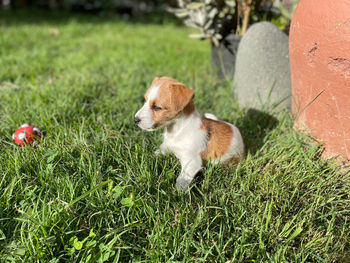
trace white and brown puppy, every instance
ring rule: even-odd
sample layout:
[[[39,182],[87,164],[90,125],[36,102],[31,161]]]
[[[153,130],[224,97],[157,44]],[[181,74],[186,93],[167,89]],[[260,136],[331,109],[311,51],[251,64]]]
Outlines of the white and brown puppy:
[[[163,127],[165,128],[164,136],[164,140],[160,147],[156,152],[157,155],[172,152],[180,160],[182,168],[181,173],[176,182],[177,186],[183,189],[187,189],[195,175],[202,167],[202,161],[212,161],[216,163],[229,163],[236,164],[244,158],[244,146],[242,138],[238,128],[233,125],[226,122],[220,121],[213,115],[206,113],[204,118],[196,111],[193,101],[194,95],[193,91],[183,84],[169,77],[157,77],[153,81],[150,87],[145,94],[145,103],[141,109],[135,114],[135,123],[141,128],[148,131]]]

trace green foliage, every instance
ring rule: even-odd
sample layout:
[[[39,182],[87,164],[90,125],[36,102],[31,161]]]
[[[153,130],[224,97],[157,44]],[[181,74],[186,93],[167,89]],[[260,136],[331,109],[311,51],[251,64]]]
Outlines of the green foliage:
[[[276,121],[269,116],[269,111],[249,113],[240,107],[232,95],[233,89],[229,81],[218,80],[210,74],[210,46],[206,43],[186,38],[189,29],[169,24],[163,26],[107,20],[90,16],[73,16],[63,13],[52,13],[47,17],[29,12],[1,13],[0,19],[0,133],[0,262],[229,262],[347,262],[349,258],[350,240],[349,208],[350,204],[350,178],[347,170],[341,170],[328,161],[320,159],[321,147],[309,138],[293,130],[291,116],[281,114]],[[162,75],[171,76],[189,85],[195,92],[195,105],[201,113],[212,112],[222,119],[236,124],[241,130],[248,149],[248,157],[236,168],[207,165],[189,193],[181,193],[175,187],[175,180],[181,169],[177,159],[172,155],[157,157],[153,155],[161,141],[161,131],[149,133],[139,129],[133,122],[134,113],[143,105],[143,94],[154,77]],[[47,133],[37,147],[20,148],[12,142],[11,133],[24,122],[35,124]],[[57,29],[59,33],[52,34],[52,29]]]
[[[282,29],[284,29],[288,26],[289,26],[291,20],[295,9],[299,1],[300,0],[290,0],[288,5],[282,2],[283,3],[275,1],[277,2],[273,5],[277,8],[278,12],[278,16],[277,14],[271,21]]]
[[[195,28],[201,32],[198,34],[191,34],[190,37],[205,39],[207,38],[211,41],[216,45],[227,35],[226,28],[230,23],[233,28],[236,9],[235,8],[237,3],[233,0],[202,0],[198,1],[182,0],[178,0],[179,8],[172,8],[168,10],[174,13],[178,17],[182,19],[187,26]]]
[[[245,33],[250,23],[255,23],[261,21],[270,21],[284,30],[288,25],[298,0],[289,0],[293,2],[288,6],[280,1],[274,0],[260,0],[256,1],[250,0],[198,0],[194,1],[188,0],[177,0],[178,4],[178,8],[169,8],[168,11],[172,12],[178,17],[183,20],[184,24],[196,29],[200,32],[195,34],[190,34],[190,37],[204,39],[209,39],[212,44],[217,46],[229,33],[241,34]]]

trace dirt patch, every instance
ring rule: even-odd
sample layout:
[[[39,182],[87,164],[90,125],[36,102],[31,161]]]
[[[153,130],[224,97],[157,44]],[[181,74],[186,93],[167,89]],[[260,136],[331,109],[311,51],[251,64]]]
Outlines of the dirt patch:
[[[345,58],[337,58],[329,57],[328,60],[328,68],[331,72],[335,72],[340,73],[340,75],[344,78],[350,78],[350,60],[349,60]]]

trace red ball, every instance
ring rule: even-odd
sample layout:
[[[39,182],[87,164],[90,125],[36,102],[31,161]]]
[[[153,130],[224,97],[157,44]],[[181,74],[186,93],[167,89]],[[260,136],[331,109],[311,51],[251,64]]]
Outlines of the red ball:
[[[13,133],[12,137],[15,143],[20,146],[24,146],[28,144],[28,143],[31,144],[35,141],[41,138],[41,132],[39,128],[35,126],[26,124],[23,124],[22,126],[15,131],[15,133]]]

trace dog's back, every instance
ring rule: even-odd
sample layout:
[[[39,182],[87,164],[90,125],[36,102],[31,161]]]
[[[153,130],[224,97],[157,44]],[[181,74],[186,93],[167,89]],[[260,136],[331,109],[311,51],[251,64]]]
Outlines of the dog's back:
[[[216,116],[209,114],[205,114],[205,118],[202,119],[202,124],[201,129],[206,130],[208,135],[208,141],[207,148],[201,154],[201,158],[206,161],[210,160],[215,162],[222,163],[228,163],[236,164],[240,162],[244,157],[244,147],[243,140],[239,131],[237,127],[229,123],[217,120]]]

